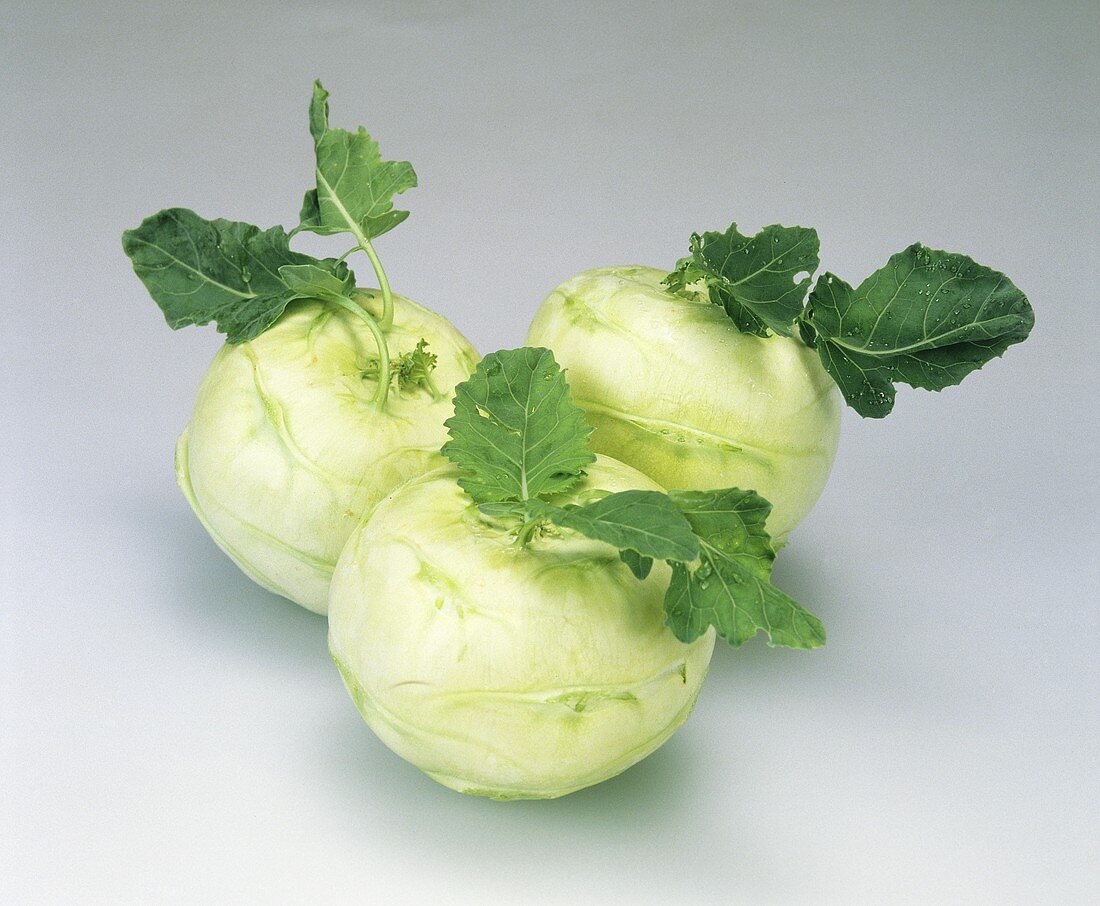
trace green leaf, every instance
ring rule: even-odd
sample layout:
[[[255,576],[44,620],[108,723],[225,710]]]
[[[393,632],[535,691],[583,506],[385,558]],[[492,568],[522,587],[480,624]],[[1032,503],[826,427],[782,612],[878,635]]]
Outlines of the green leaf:
[[[483,514],[490,517],[499,518],[509,518],[524,519],[527,509],[523,502],[516,501],[510,501],[506,502],[494,502],[479,504],[477,508]]]
[[[323,86],[320,81],[315,79],[313,84],[311,100],[309,111],[309,123],[310,131],[315,143],[320,141],[329,127],[328,118],[329,113],[328,104],[329,93]]]
[[[456,387],[455,414],[445,422],[451,437],[441,452],[462,471],[460,484],[477,503],[526,500],[566,490],[580,478],[584,467],[596,459],[586,445],[592,429],[585,423],[583,411],[572,402],[563,372],[548,349],[525,347],[513,350],[503,350],[484,357],[472,376]]]
[[[691,237],[691,266],[681,262],[669,279],[669,286],[681,288],[700,274],[705,275],[711,301],[722,306],[741,331],[763,336],[770,330],[788,337],[795,321],[802,312],[812,276],[819,264],[819,242],[816,230],[802,227],[767,226],[754,236],[741,235],[734,222],[725,233],[709,232]]]
[[[273,324],[293,299],[314,294],[304,289],[306,283],[322,279],[354,284],[354,278],[344,264],[330,260],[321,261],[290,250],[287,235],[280,225],[265,231],[251,224],[220,219],[208,221],[187,208],[166,209],[146,219],[138,228],[124,232],[121,243],[136,272],[173,329],[215,321],[230,343],[238,343],[253,339]],[[282,273],[287,269],[295,280],[304,266],[312,269],[313,278],[299,280],[296,288],[288,285]]]
[[[1007,277],[960,254],[928,249],[917,243],[890,258],[886,266],[873,273],[855,289],[830,273],[823,274],[814,287],[806,314],[822,364],[836,381],[849,405],[864,417],[883,417],[893,409],[896,382],[935,391],[960,383],[965,377],[1028,336],[1035,318],[1028,300]]]
[[[699,294],[687,288],[706,278],[706,274],[698,268],[693,257],[689,256],[678,260],[675,267],[662,282],[669,292],[691,298],[695,298]]]
[[[653,558],[641,556],[632,550],[622,550],[619,557],[639,580],[644,580],[649,574],[652,568],[653,562]]]
[[[330,128],[328,124],[328,93],[318,80],[314,85],[309,114],[310,129],[314,139],[316,155],[316,188],[306,192],[300,216],[300,228],[322,234],[349,232],[368,241],[387,232],[407,218],[408,212],[392,208],[394,196],[416,186],[417,177],[410,163],[403,161],[384,161],[377,143],[361,126],[356,132]]]
[[[325,264],[310,264],[285,265],[279,268],[279,274],[286,286],[300,297],[327,299],[334,296],[350,297],[355,288],[354,276],[342,261],[330,267]]]
[[[685,517],[666,494],[652,491],[630,490],[612,494],[588,505],[563,510],[552,518],[559,526],[577,531],[588,537],[611,544],[623,551],[633,551],[642,558],[691,561],[699,555],[699,543]]]
[[[762,631],[768,634],[769,644],[805,649],[823,646],[826,634],[820,621],[769,582],[775,554],[765,524],[772,506],[754,492],[731,488],[711,491],[675,491],[668,495],[684,514],[698,538],[701,550],[698,565],[672,562],[673,575],[665,600],[667,623],[677,637],[687,643],[699,637],[710,625],[733,646],[738,646]]]

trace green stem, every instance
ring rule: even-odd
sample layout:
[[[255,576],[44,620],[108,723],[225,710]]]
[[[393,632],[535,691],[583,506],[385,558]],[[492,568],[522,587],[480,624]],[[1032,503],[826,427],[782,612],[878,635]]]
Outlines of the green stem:
[[[362,245],[356,245],[349,249],[338,258],[337,261],[341,262],[345,261],[347,257],[357,251],[362,250]]]
[[[516,542],[516,546],[521,547],[525,547],[532,539],[535,533],[538,529],[545,521],[544,519],[532,519],[525,522],[517,535]]]
[[[391,329],[393,322],[393,306],[392,291],[386,274],[380,260],[369,239],[356,227],[353,232],[357,239],[359,244],[350,249],[337,259],[342,261],[356,251],[362,251],[366,253],[372,265],[382,294],[383,308],[381,316],[377,323],[381,330],[385,331]]]
[[[318,194],[323,190],[336,208],[360,247],[369,257],[379,283],[383,298],[383,313],[377,325],[383,330],[387,330],[392,326],[393,312],[392,291],[381,263],[370,241],[359,225],[346,209],[320,169],[316,169]]]
[[[360,241],[360,246],[370,260],[381,289],[383,301],[383,309],[379,324],[382,330],[387,330],[391,328],[393,323],[393,306],[392,291],[383,267],[371,243],[364,234],[358,232],[357,237]]]
[[[331,302],[343,308],[361,319],[373,335],[378,348],[379,360],[378,386],[373,399],[374,403],[380,410],[384,409],[387,400],[391,378],[390,369],[390,360],[386,340],[375,318],[362,307],[345,298],[335,296],[328,298]]]

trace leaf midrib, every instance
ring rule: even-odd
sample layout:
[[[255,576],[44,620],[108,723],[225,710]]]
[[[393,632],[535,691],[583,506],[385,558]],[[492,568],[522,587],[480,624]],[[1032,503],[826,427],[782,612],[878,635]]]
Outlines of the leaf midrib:
[[[866,346],[853,345],[833,336],[825,335],[827,342],[858,354],[876,358],[887,358],[911,352],[940,348],[951,345],[955,342],[974,342],[964,337],[956,341],[953,336],[974,327],[985,327],[1003,320],[1008,322],[1013,326],[1020,324],[1020,315],[1001,315],[987,321],[975,321],[934,337],[930,338],[903,346],[887,348],[880,351],[870,349]],[[996,335],[985,339],[999,339]]]
[[[207,274],[175,256],[163,247],[139,237],[134,237],[134,241],[158,251],[183,268],[195,274],[208,283],[242,299],[248,299],[257,298],[259,294],[255,293],[243,293],[216,280]]]
[[[340,213],[342,217],[348,225],[350,230],[361,245],[366,245],[368,240],[359,225],[350,214],[331,185],[324,176],[318,166],[315,170],[319,185],[323,184],[326,193],[330,200]]]

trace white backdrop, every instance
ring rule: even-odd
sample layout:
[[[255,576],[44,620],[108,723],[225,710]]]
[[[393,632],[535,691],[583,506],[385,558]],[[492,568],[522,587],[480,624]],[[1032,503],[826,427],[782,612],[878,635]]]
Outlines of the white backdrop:
[[[3,181],[0,480],[0,900],[7,902],[816,902],[1075,903],[1100,899],[1097,750],[1097,387],[1098,9],[1095,3],[547,4],[288,2],[8,3],[0,27]],[[173,484],[172,447],[218,337],[210,330],[169,331],[120,251],[120,231],[170,203],[256,223],[293,222],[312,171],[305,109],[313,76],[331,88],[334,124],[370,127],[389,156],[412,159],[421,178],[408,223],[379,243],[396,290],[447,314],[482,351],[520,344],[534,307],[559,281],[591,265],[634,262],[671,266],[693,230],[790,222],[818,227],[824,267],[854,282],[912,241],[963,251],[1008,273],[1031,298],[1039,319],[1031,341],[939,396],[906,390],[883,423],[846,415],[838,463],[824,498],[781,556],[776,581],[826,621],[829,646],[810,655],[752,645],[718,652],[695,715],[664,749],[616,780],[559,801],[499,804],[449,793],[388,752],[363,725],[326,654],[324,621],[254,587],[214,548]]]

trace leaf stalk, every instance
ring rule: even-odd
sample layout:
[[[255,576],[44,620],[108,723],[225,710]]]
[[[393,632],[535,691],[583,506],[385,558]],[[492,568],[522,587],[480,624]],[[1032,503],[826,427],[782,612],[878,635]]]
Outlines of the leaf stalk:
[[[342,297],[333,297],[328,300],[361,319],[371,333],[377,345],[379,360],[378,387],[371,402],[380,410],[384,410],[387,401],[391,377],[390,360],[387,343],[378,322],[375,318],[360,305]]]
[[[525,521],[517,534],[516,541],[516,547],[522,548],[526,546],[533,538],[538,529],[544,524],[546,520],[542,518],[536,518]]]
[[[382,314],[378,324],[383,331],[391,329],[393,322],[393,304],[392,291],[386,274],[382,266],[381,262],[370,241],[364,234],[360,234],[360,246],[370,260],[377,278],[382,295],[383,307]]]

